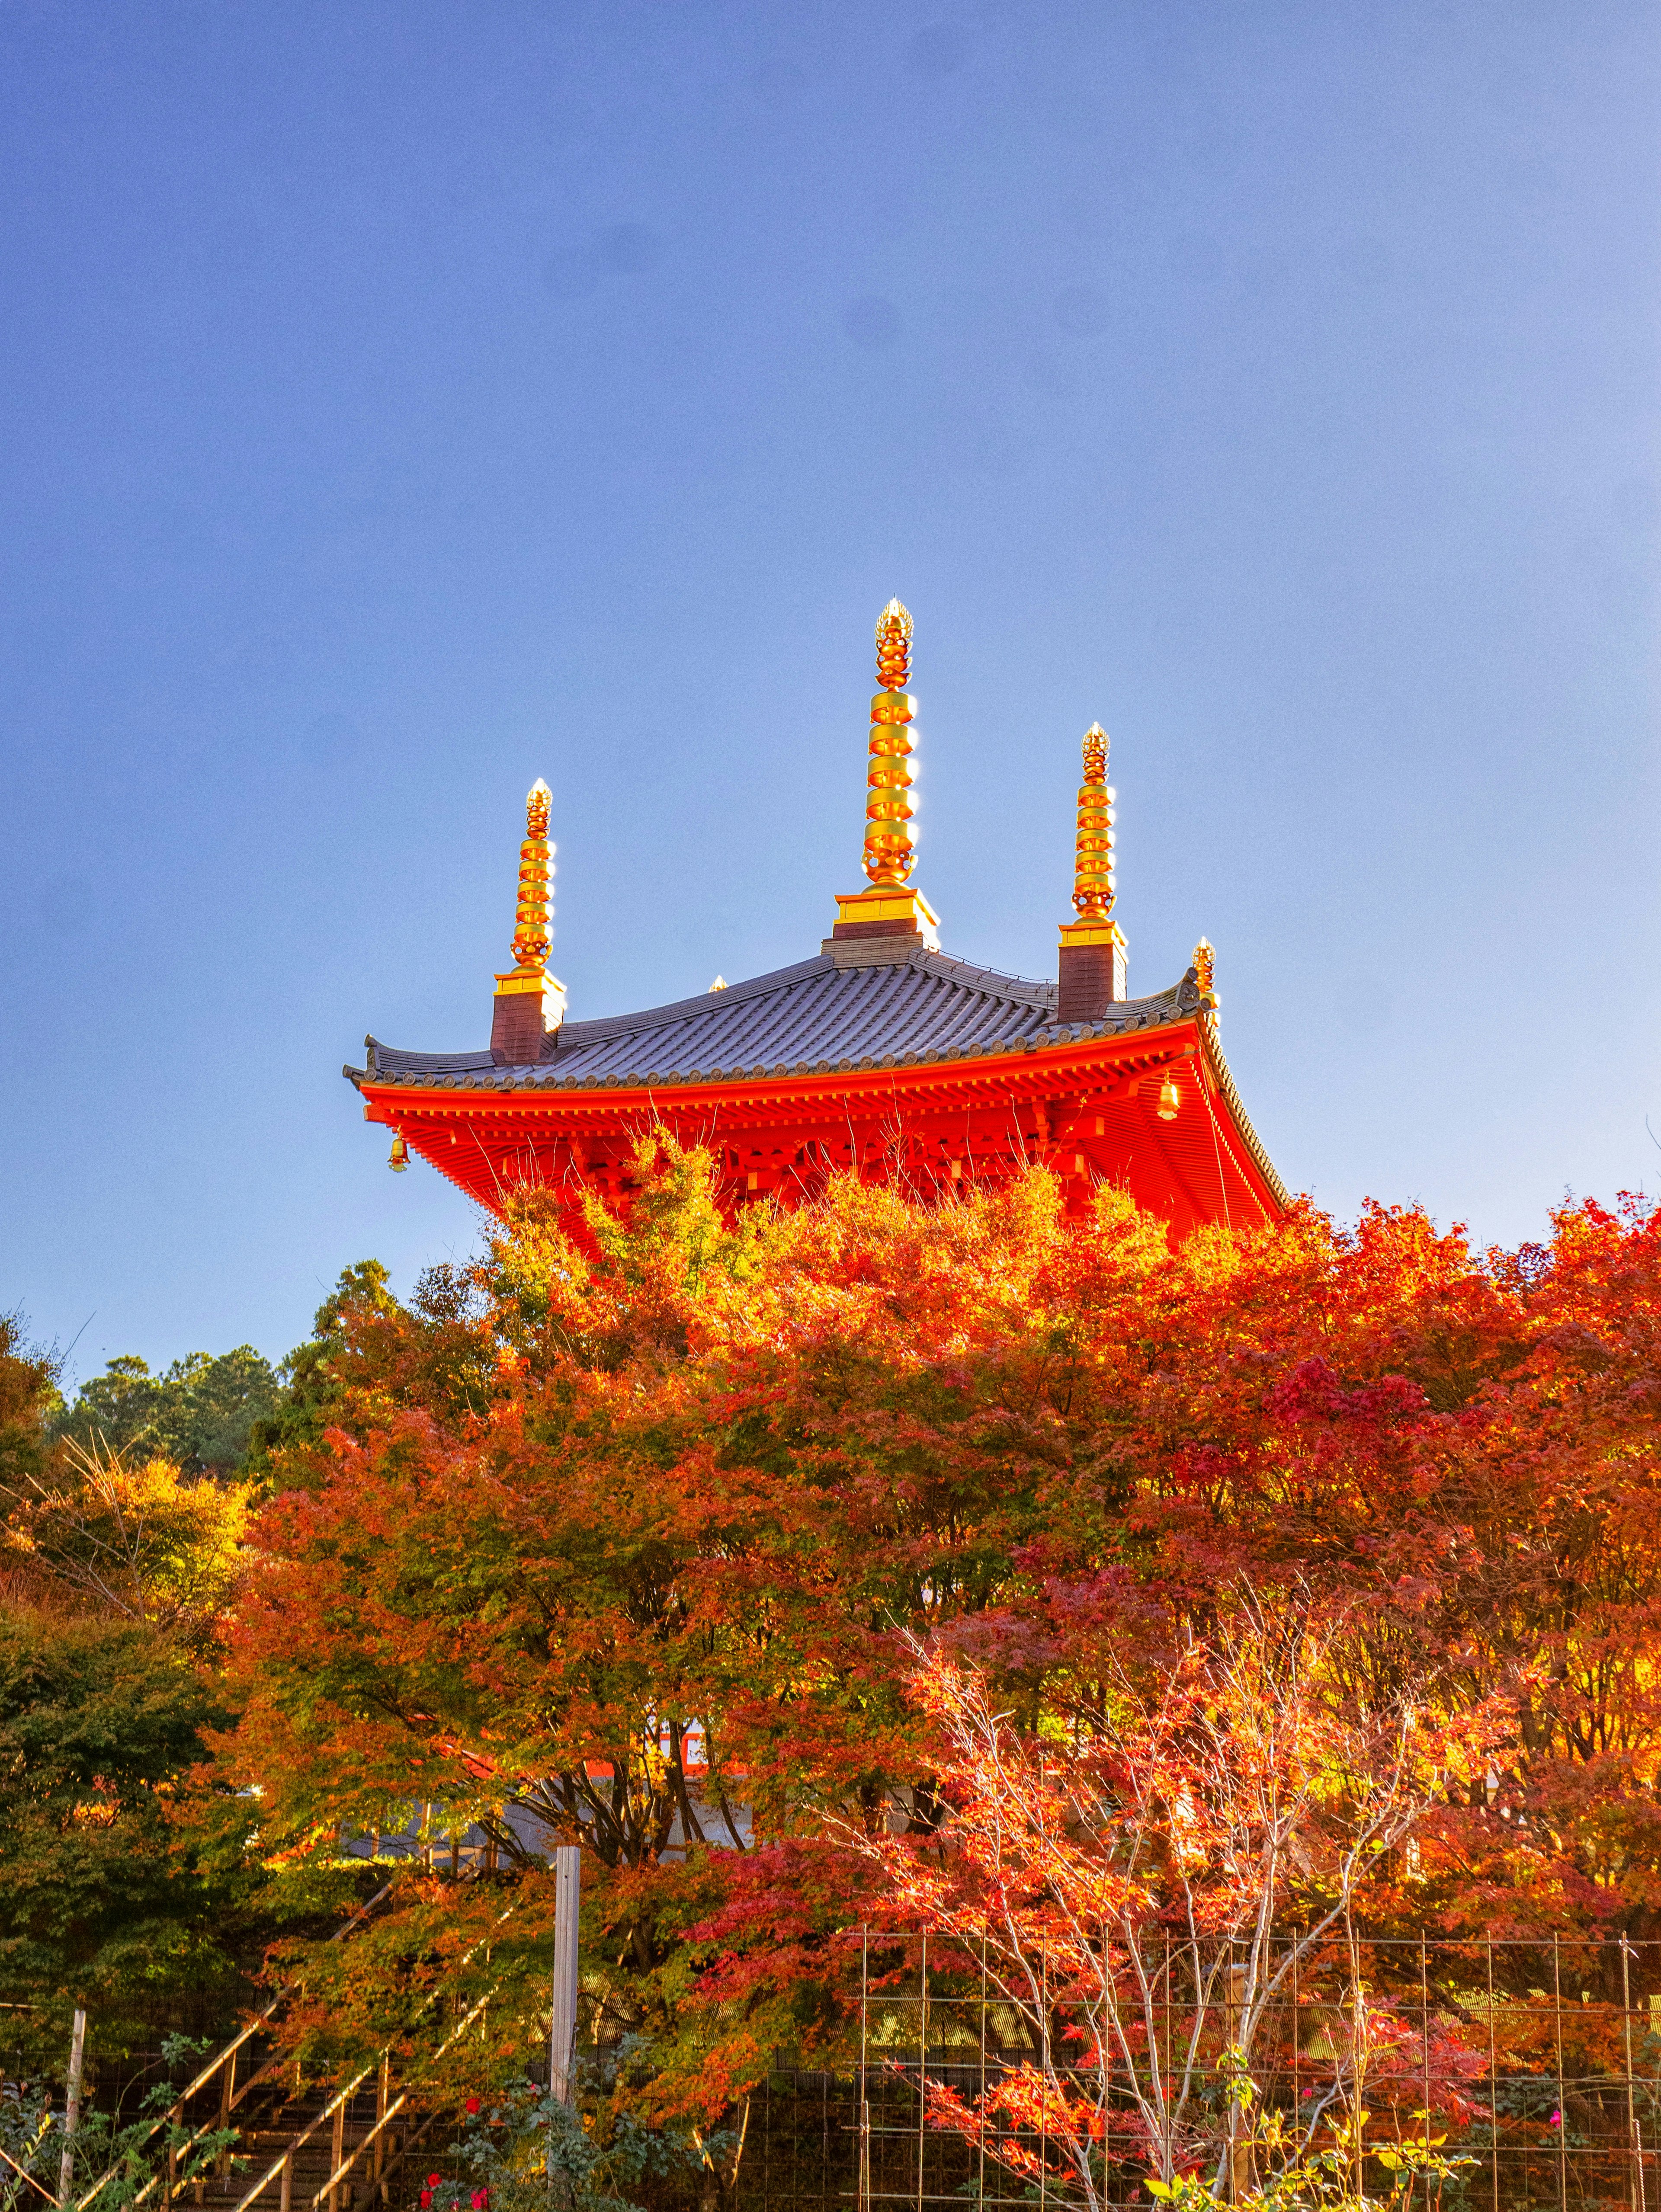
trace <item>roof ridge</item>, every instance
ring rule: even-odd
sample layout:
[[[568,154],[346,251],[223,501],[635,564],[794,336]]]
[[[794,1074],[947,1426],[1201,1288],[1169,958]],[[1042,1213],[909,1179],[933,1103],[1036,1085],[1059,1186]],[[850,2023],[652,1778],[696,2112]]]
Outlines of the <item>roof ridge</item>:
[[[711,999],[717,996],[723,1009],[745,1003],[756,997],[788,988],[834,966],[828,956],[817,953],[804,961],[727,986],[717,994],[709,991],[630,1013],[596,1018],[580,1022],[566,1021],[559,1030],[562,1040],[569,1040],[572,1046],[603,1042],[610,1037],[639,1030],[665,1026],[709,1009]]]
[[[1057,988],[1055,984],[1017,976],[940,952],[921,950],[911,954],[911,963],[934,974],[946,971],[947,979],[968,988],[1024,1002],[1048,1006],[1054,1002]]]

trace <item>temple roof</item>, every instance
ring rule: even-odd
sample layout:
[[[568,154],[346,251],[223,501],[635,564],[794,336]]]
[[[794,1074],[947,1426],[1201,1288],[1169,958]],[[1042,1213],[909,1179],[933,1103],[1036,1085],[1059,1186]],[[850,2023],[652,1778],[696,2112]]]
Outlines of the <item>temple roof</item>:
[[[835,922],[815,957],[669,1004],[590,1021],[565,1019],[565,988],[549,974],[554,863],[548,786],[538,779],[527,793],[509,972],[496,974],[489,1042],[458,1054],[407,1051],[366,1039],[368,1066],[344,1070],[362,1094],[364,1119],[393,1128],[391,1169],[421,1158],[497,1215],[519,1190],[548,1190],[574,1221],[593,1202],[622,1205],[640,1188],[642,1139],[701,1147],[727,1207],[810,1200],[839,1172],[893,1183],[915,1197],[948,1199],[1045,1165],[1075,1213],[1110,1182],[1181,1234],[1205,1224],[1276,1220],[1289,1201],[1245,1115],[1218,1044],[1213,947],[1202,937],[1187,974],[1162,993],[1126,1000],[1126,941],[1115,917],[1115,793],[1106,781],[1110,741],[1098,723],[1085,732],[1077,803],[1072,916],[1059,927],[1056,981],[1025,981],[940,953],[938,915],[914,883],[911,617],[895,599],[878,620],[861,891],[837,894]]]
[[[902,957],[839,946],[836,956],[825,953],[740,983],[632,1014],[562,1024],[554,1052],[535,1066],[516,1071],[496,1066],[488,1048],[453,1054],[404,1051],[369,1040],[369,1067],[344,1071],[352,1079],[428,1085],[471,1078],[558,1084],[618,1079],[635,1084],[750,1070],[774,1073],[903,1059],[954,1059],[989,1047],[1009,1048],[1078,1034],[1110,1035],[1190,1017],[1199,1007],[1200,994],[1191,975],[1160,994],[1114,1004],[1089,1031],[1063,1030],[1056,1022],[1056,986],[1011,977],[934,952],[909,948]]]

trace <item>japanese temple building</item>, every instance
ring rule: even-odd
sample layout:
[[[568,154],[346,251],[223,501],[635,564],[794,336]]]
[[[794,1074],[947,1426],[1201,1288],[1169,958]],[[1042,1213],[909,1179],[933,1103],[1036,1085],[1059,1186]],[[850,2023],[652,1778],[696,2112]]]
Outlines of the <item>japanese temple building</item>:
[[[525,1184],[626,1200],[637,1139],[655,1129],[710,1150],[729,1204],[810,1197],[839,1169],[933,1197],[1007,1178],[1039,1162],[1059,1177],[1070,1206],[1084,1206],[1099,1183],[1118,1184],[1180,1234],[1200,1223],[1260,1224],[1283,1212],[1288,1198],[1245,1115],[1220,1050],[1211,948],[1202,939],[1183,976],[1149,997],[1126,996],[1126,941],[1114,916],[1113,792],[1107,783],[1107,740],[1098,726],[1086,733],[1078,800],[1073,918],[1061,924],[1056,976],[1027,981],[958,960],[940,949],[939,917],[912,883],[910,617],[896,600],[877,625],[879,690],[871,709],[863,890],[836,897],[834,922],[817,951],[760,976],[636,1012],[568,1021],[563,986],[550,974],[551,858],[547,787],[532,787],[520,858],[513,969],[496,976],[490,1041],[476,1049],[446,1053],[394,1048],[368,1038],[367,1066],[344,1071],[362,1096],[365,1118],[393,1129],[392,1166],[417,1154],[492,1211]]]

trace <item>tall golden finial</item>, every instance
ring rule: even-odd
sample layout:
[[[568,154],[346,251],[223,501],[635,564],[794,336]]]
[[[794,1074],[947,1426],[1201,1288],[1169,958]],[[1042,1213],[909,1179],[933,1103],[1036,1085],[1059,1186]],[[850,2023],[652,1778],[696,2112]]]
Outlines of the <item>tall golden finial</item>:
[[[512,949],[520,969],[545,969],[551,947],[551,893],[554,848],[547,840],[551,798],[548,785],[539,777],[526,795],[527,835],[520,848],[518,894]]]
[[[1081,921],[1102,923],[1110,920],[1115,896],[1113,792],[1106,782],[1109,741],[1099,723],[1093,723],[1083,739],[1083,780],[1078,796],[1074,906]]]
[[[914,865],[915,849],[908,828],[913,812],[908,800],[912,779],[907,763],[913,749],[910,729],[916,702],[907,693],[913,625],[910,613],[896,598],[884,610],[876,628],[878,679],[884,688],[873,700],[863,867],[873,886],[904,887]]]
[[[872,700],[863,866],[869,885],[857,893],[837,895],[837,920],[823,948],[842,964],[861,964],[889,957],[905,959],[914,949],[939,951],[938,916],[910,879],[916,854],[910,830],[911,775],[908,763],[914,748],[913,723],[916,702],[904,688],[910,678],[913,619],[896,598],[883,609],[876,626],[877,675],[882,688]]]

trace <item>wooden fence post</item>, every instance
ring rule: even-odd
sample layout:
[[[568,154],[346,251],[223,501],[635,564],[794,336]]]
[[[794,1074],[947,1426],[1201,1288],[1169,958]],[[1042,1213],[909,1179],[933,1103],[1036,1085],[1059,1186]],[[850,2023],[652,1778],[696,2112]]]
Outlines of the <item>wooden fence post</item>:
[[[1231,2203],[1244,2203],[1250,2191],[1252,2164],[1249,2141],[1245,2137],[1246,2115],[1236,2085],[1232,2088],[1228,2118],[1228,2187]],[[1247,1968],[1233,1960],[1233,1944],[1230,1942],[1229,1961],[1225,1968],[1225,2003],[1224,2039],[1226,2045],[1238,2051],[1244,2037]]]
[[[371,2178],[374,2185],[372,2195],[378,2194],[383,2205],[388,2201],[388,2192],[382,2181],[386,2145],[385,2125],[390,2098],[390,2055],[383,2051],[378,2069],[376,2101],[376,2134],[372,2155]]]
[[[222,2069],[221,2097],[218,2124],[222,2133],[229,2128],[231,2112],[234,2101],[234,2088],[237,2069],[237,2053],[234,2049]],[[220,2150],[216,2169],[222,2179],[228,2176],[231,2169],[230,2147],[228,2143]]]
[[[859,2069],[857,2212],[869,2212],[871,2199],[870,2151],[871,2148],[871,2119],[867,2073],[869,1927],[861,1929],[861,2012]]]
[[[85,2010],[78,2008],[74,2011],[70,2056],[66,2087],[63,2151],[60,2160],[58,2203],[67,2209],[72,2203],[74,2139],[78,2130],[82,2081],[86,2021]]]
[[[1645,2212],[1645,2188],[1641,2137],[1634,2102],[1632,2040],[1632,2022],[1628,1941],[1623,1930],[1621,1939],[1621,1954],[1626,2079],[1625,2085],[1626,2110],[1630,2153],[1634,2162],[1631,2196],[1633,2212]]]
[[[347,2099],[343,2095],[335,2108],[332,2125],[330,2172],[331,2176],[338,2172],[343,2160]],[[327,2197],[327,2212],[337,2212],[340,2191],[339,2185],[329,2187]]]
[[[569,2106],[574,2100],[574,2049],[577,2021],[579,1909],[581,1847],[566,1844],[555,1848],[555,1929],[550,2057],[550,2093],[556,2101]]]

